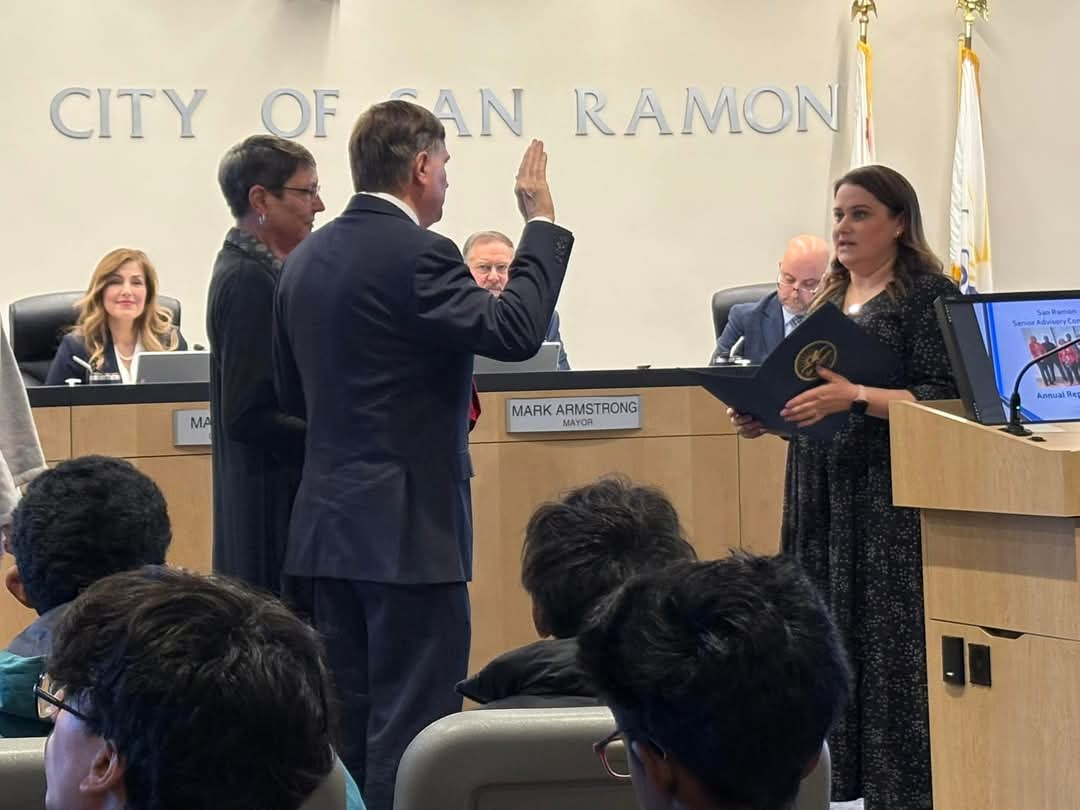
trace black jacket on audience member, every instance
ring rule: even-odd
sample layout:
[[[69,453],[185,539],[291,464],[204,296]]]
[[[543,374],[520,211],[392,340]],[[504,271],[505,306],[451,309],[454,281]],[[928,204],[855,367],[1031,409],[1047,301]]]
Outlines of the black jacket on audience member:
[[[478,673],[457,684],[456,690],[465,697],[487,708],[539,708],[595,706],[601,704],[577,662],[577,642],[575,638],[541,640],[503,654],[492,661]]]

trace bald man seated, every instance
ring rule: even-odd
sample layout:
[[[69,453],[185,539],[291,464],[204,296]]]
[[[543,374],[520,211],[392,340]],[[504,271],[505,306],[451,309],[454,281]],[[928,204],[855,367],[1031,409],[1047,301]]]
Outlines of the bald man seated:
[[[491,230],[477,232],[470,235],[464,244],[462,251],[463,257],[477,284],[496,296],[500,295],[507,284],[509,269],[513,259],[515,249],[512,240],[501,232]],[[556,342],[560,344],[558,368],[561,372],[570,370],[568,358],[560,332],[560,318],[557,310],[553,312],[544,341],[549,342]]]
[[[709,364],[715,363],[718,357],[727,356],[740,337],[745,338],[740,355],[755,364],[760,364],[805,318],[811,302],[827,270],[830,257],[829,247],[824,240],[816,236],[800,235],[790,240],[779,264],[777,290],[756,303],[737,304],[731,308],[726,325],[717,343]]]

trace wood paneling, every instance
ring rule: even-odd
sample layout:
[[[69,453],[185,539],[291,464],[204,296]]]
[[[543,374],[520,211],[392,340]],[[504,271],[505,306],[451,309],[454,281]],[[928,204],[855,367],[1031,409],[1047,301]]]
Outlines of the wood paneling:
[[[930,510],[923,513],[924,588],[927,617],[987,627],[1034,633],[1080,641],[1080,534],[1077,519]]]
[[[66,407],[34,408],[32,412],[34,422],[46,461],[50,463],[66,459],[71,457],[71,407]]]
[[[204,455],[209,454],[209,447],[174,447],[173,442],[173,411],[180,409],[207,408],[207,402],[188,402],[127,405],[80,406],[72,408],[72,455],[101,454],[124,458],[152,456]]]
[[[1076,734],[1080,724],[1080,642],[1028,635],[1013,639],[996,637],[977,627],[932,620],[927,627],[929,693],[932,733],[931,750],[935,808],[942,810],[1070,810],[1077,807],[1080,790],[1080,735]],[[942,681],[941,636],[963,637],[966,654],[971,643],[990,646],[992,685],[988,687],[968,684],[960,688]]]
[[[483,416],[470,438],[475,475],[472,484],[474,511],[474,579],[471,586],[473,625],[472,663],[475,669],[506,650],[535,638],[529,601],[520,583],[520,557],[525,525],[535,506],[572,488],[613,472],[660,487],[669,495],[701,557],[716,557],[741,544],[765,553],[777,550],[785,444],[772,437],[749,442],[737,439],[723,406],[700,388],[645,388],[577,391],[548,391],[481,394]],[[61,456],[100,453],[129,459],[158,483],[168,501],[174,535],[169,561],[201,572],[211,568],[211,463],[208,448],[172,447],[172,413],[175,409],[205,407],[205,402],[87,406],[34,411],[41,424],[59,425],[70,414],[69,452]],[[636,431],[533,434],[507,434],[505,399],[537,396],[620,395],[632,393],[642,395],[643,428]],[[8,597],[0,596],[0,640],[4,640],[32,619]],[[753,538],[748,542],[743,523],[751,527]],[[749,469],[740,476],[740,459]]]

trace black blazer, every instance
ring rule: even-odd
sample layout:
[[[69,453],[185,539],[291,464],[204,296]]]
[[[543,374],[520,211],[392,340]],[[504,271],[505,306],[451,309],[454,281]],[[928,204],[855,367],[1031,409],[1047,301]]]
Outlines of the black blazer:
[[[64,336],[50,366],[44,385],[63,385],[68,378],[76,378],[84,383],[88,383],[88,372],[84,367],[75,362],[73,358],[77,356],[85,361],[89,361],[89,355],[82,337],[72,332]],[[119,373],[111,335],[107,333],[106,342],[100,371],[106,373]],[[179,341],[176,350],[187,350],[188,346],[182,335],[178,333]]]
[[[536,353],[547,333],[574,238],[566,229],[538,221],[525,227],[505,291],[498,298],[476,285],[456,246],[448,238],[419,227],[393,203],[368,195],[355,195],[343,214],[305,239],[287,259],[276,293],[273,359],[280,406],[307,421],[304,469],[292,516],[284,570],[288,576],[339,578],[396,584],[426,584],[468,581],[472,565],[471,465],[467,443],[473,352],[508,361],[524,360]]]

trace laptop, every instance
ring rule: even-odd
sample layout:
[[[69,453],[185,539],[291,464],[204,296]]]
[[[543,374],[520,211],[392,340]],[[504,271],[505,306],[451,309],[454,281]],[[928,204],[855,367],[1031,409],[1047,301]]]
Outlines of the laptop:
[[[970,418],[983,425],[1007,425],[1009,400],[1018,375],[1025,365],[1053,345],[1080,337],[1080,290],[981,294],[938,299],[935,305],[959,391]],[[1073,365],[1070,351],[1034,365],[1026,371],[1020,385],[1022,420],[1029,423],[1080,421],[1080,363]]]
[[[474,356],[474,373],[480,374],[493,373],[508,373],[557,371],[561,345],[559,341],[543,342],[538,353],[526,360],[514,362],[501,361],[478,355]]]
[[[132,375],[137,383],[209,382],[209,351],[166,351],[164,352],[144,352],[136,356]]]

